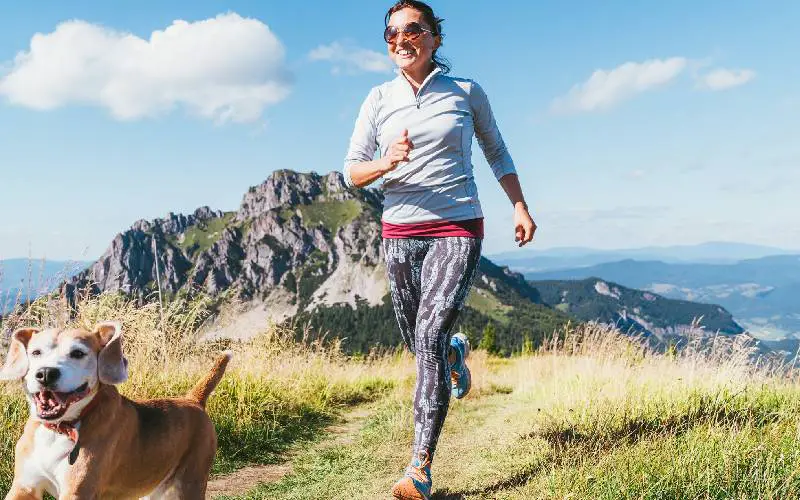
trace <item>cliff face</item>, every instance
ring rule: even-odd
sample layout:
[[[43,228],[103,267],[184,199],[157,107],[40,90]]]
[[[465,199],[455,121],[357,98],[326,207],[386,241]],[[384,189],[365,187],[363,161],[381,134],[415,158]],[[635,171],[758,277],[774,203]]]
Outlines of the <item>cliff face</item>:
[[[274,173],[262,184],[249,189],[236,212],[220,212],[203,206],[190,215],[169,214],[166,218],[151,221],[139,220],[129,229],[117,235],[102,257],[77,277],[78,281],[94,282],[100,291],[121,291],[138,297],[154,292],[159,277],[162,292],[173,293],[188,289],[204,291],[213,295],[232,289],[243,299],[265,299],[279,289],[287,299],[303,309],[317,302],[331,301],[355,303],[356,295],[373,303],[379,302],[385,294],[385,286],[375,282],[381,261],[379,216],[382,198],[378,191],[351,189],[346,186],[340,173],[334,172],[324,176],[283,170]]]

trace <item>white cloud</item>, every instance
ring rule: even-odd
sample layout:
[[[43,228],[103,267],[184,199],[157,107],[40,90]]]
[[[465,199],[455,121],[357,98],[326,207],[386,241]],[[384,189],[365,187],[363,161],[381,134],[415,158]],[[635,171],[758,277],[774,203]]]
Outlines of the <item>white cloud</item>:
[[[311,61],[325,61],[333,63],[332,74],[338,74],[342,73],[353,74],[363,72],[387,73],[392,71],[393,65],[387,54],[358,47],[350,42],[340,42],[336,41],[326,45],[321,45],[310,52],[308,56]]]
[[[667,59],[653,59],[642,62],[627,62],[611,70],[596,70],[586,82],[574,86],[567,95],[556,99],[552,104],[551,111],[556,113],[589,112],[607,109],[618,103],[635,95],[664,85],[670,82],[683,72],[689,60],[680,56]]]
[[[703,88],[714,91],[724,90],[746,84],[753,79],[757,74],[753,71],[748,69],[736,70],[731,70],[723,68],[718,68],[707,73],[698,79],[699,85]]]
[[[266,107],[284,99],[290,91],[289,78],[284,66],[284,49],[280,41],[264,23],[229,13],[198,22],[175,21],[164,30],[154,31],[148,39],[79,20],[60,23],[52,33],[33,35],[28,51],[20,52],[10,64],[10,71],[0,79],[0,94],[11,103],[40,110],[48,110],[72,104],[94,105],[106,108],[116,119],[129,120],[162,115],[181,105],[191,114],[221,122],[249,122],[258,120]]]

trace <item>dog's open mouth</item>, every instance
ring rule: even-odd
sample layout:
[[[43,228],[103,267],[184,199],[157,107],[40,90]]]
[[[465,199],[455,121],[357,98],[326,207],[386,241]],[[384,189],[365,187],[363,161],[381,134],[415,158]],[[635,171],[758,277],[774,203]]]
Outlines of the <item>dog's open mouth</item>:
[[[62,417],[73,403],[77,402],[84,398],[89,392],[89,388],[88,383],[85,383],[75,390],[67,393],[44,390],[33,394],[33,398],[36,405],[38,417],[45,420],[53,420]]]

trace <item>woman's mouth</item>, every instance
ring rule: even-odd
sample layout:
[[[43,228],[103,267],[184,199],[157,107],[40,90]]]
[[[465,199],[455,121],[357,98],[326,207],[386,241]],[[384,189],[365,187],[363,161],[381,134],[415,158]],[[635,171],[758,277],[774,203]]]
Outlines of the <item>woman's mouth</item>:
[[[404,58],[410,58],[414,56],[415,52],[411,50],[407,49],[403,49],[396,51],[396,53],[399,57]]]
[[[89,383],[85,383],[73,391],[65,393],[47,390],[42,390],[32,395],[35,403],[38,417],[44,420],[54,420],[62,417],[67,411],[71,405],[79,401],[89,394]]]

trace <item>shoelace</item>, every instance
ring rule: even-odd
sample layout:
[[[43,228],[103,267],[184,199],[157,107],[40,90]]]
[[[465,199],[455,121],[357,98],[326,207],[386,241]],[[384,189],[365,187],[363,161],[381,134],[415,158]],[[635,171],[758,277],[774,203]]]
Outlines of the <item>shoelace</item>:
[[[414,463],[410,464],[408,468],[408,474],[414,479],[421,483],[428,483],[430,480],[429,474],[425,473],[425,468],[430,467],[430,458],[427,452],[422,452],[418,455],[423,459],[419,460],[419,465],[415,465]]]

